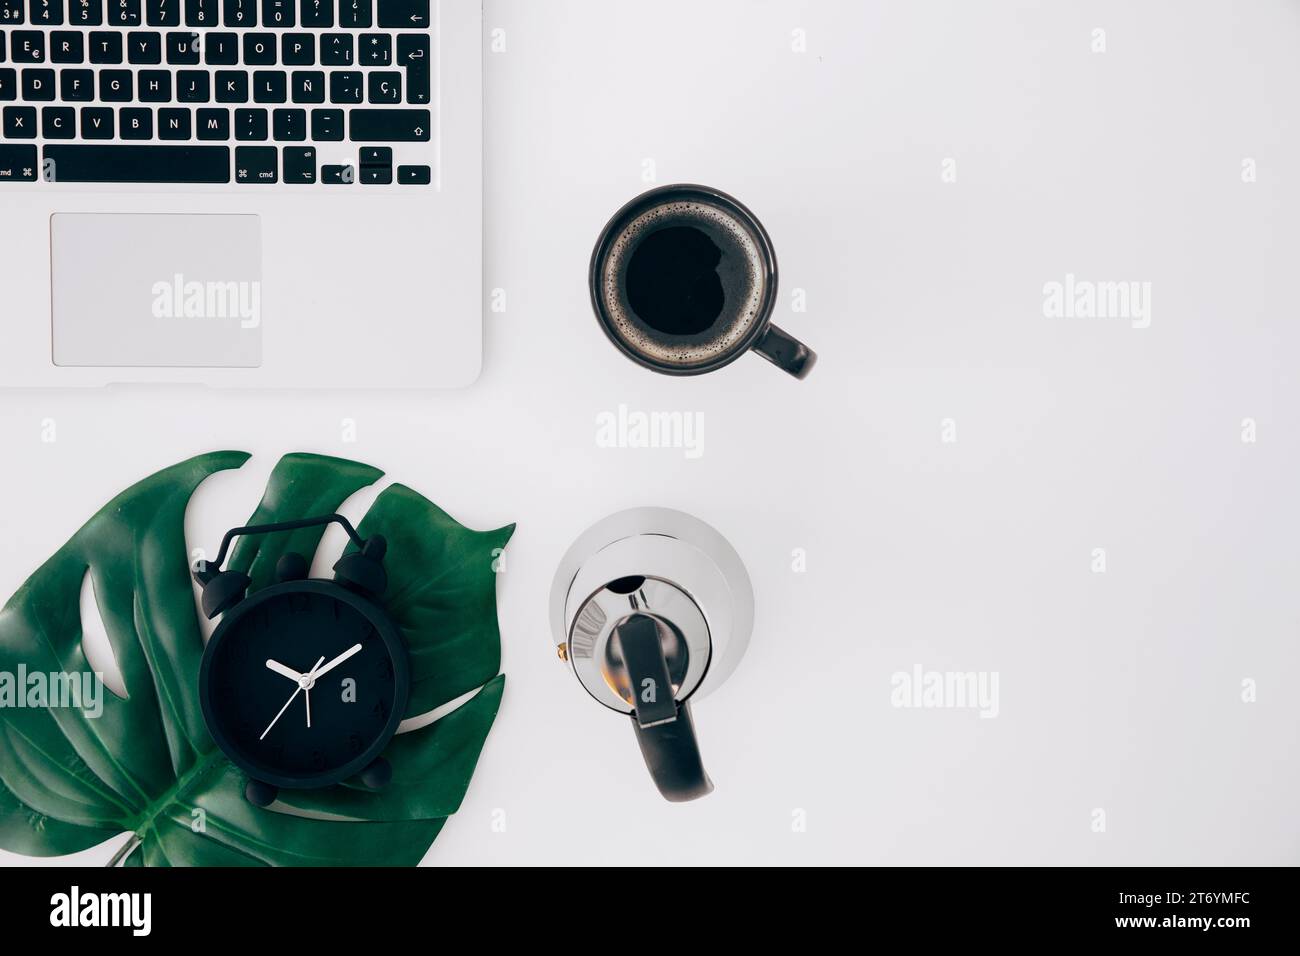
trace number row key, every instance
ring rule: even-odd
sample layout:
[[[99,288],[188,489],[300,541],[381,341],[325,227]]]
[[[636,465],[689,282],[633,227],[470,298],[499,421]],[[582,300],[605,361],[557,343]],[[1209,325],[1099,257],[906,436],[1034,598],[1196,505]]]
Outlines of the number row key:
[[[375,25],[374,6],[377,1],[379,26],[388,28],[423,29],[429,26],[430,0],[0,0],[0,26],[28,23],[45,26],[63,25],[136,27],[145,24],[158,27],[180,26],[207,27],[222,25],[239,28],[264,27],[285,29],[300,25],[304,27],[365,29]]]

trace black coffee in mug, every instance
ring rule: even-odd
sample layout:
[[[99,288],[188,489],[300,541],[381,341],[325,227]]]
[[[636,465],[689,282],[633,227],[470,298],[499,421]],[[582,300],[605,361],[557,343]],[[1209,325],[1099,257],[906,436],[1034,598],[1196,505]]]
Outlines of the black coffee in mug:
[[[593,253],[590,276],[593,306],[608,336],[629,357],[647,367],[670,374],[698,374],[724,366],[751,348],[801,379],[811,370],[815,354],[770,323],[777,287],[776,261],[769,238],[755,217],[737,201],[723,193],[700,186],[678,185],[655,189],[633,200],[608,222]]]

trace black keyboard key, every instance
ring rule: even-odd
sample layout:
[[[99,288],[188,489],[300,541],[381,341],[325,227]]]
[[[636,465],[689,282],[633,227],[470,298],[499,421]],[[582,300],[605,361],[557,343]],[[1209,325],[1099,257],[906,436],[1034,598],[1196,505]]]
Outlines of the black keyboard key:
[[[71,107],[54,106],[42,108],[41,114],[42,134],[45,139],[75,139],[76,132],[75,109]]]
[[[378,25],[382,28],[425,29],[430,25],[430,0],[378,0]]]
[[[60,98],[66,102],[88,102],[94,100],[94,74],[91,70],[79,69],[61,71],[59,76],[60,88]]]
[[[250,28],[257,25],[256,6],[257,0],[223,0],[223,25],[227,27]]]
[[[392,39],[390,34],[361,34],[358,47],[360,59],[360,65],[374,67],[387,66],[391,64],[392,56]]]
[[[191,136],[191,114],[188,109],[178,108],[163,108],[158,111],[158,138],[162,140],[177,141],[189,140]]]
[[[108,8],[107,23],[112,26],[125,27],[132,27],[141,25],[141,5],[140,0],[107,0]]]
[[[0,26],[24,24],[25,20],[25,11],[24,0],[0,0]]]
[[[387,146],[369,146],[360,151],[358,167],[361,173],[361,181],[370,186],[386,186],[393,181],[393,147]]]
[[[321,52],[320,63],[324,66],[350,66],[354,62],[353,49],[353,39],[352,34],[332,33],[321,36]]]
[[[235,181],[242,183],[274,183],[278,182],[277,165],[277,149],[273,147],[248,147],[242,146],[235,149]]]
[[[332,28],[334,24],[334,0],[300,0],[300,23],[301,27],[324,28]]]
[[[354,104],[363,102],[363,77],[360,72],[348,71],[335,71],[330,74],[330,103]]]
[[[326,109],[316,109],[311,112],[311,138],[316,141],[325,142],[331,142],[342,141],[344,137],[344,114],[342,110]]]
[[[37,115],[34,107],[20,106],[12,106],[4,108],[2,125],[4,137],[8,139],[32,139],[36,138]]]
[[[276,65],[276,39],[274,35],[263,33],[250,33],[244,35],[243,47],[244,57],[242,62],[246,65]]]
[[[203,42],[204,60],[206,64],[221,66],[239,64],[239,42],[236,33],[219,32],[207,34]]]
[[[180,6],[181,0],[145,0],[145,16],[147,25],[157,27],[175,27],[180,25]]]
[[[50,61],[57,64],[79,64],[83,62],[85,57],[84,44],[85,34],[75,31],[56,31],[50,34]]]
[[[289,142],[296,142],[305,141],[307,137],[307,116],[305,110],[297,109],[277,109],[273,111],[272,124],[273,137],[276,141]]]
[[[287,101],[287,78],[285,73],[278,71],[255,71],[253,78],[253,101],[259,103],[283,103]]]
[[[431,41],[428,34],[399,34],[397,40],[397,63],[406,70],[407,103],[426,104],[430,102],[431,90]]]
[[[30,17],[28,21],[34,25],[51,26],[58,26],[64,23],[62,0],[29,0]]]
[[[123,62],[123,34],[116,32],[103,31],[89,33],[89,59],[92,64],[119,64]]]
[[[138,65],[151,65],[162,64],[162,39],[161,34],[141,31],[128,34],[126,42],[127,58],[128,63]]]
[[[130,102],[133,98],[133,73],[128,70],[103,70],[99,72],[100,92],[100,100],[106,102]]]
[[[46,44],[46,36],[43,32],[35,31],[14,31],[11,35],[11,61],[16,64],[28,64],[43,63],[47,61]]]
[[[81,111],[81,134],[83,139],[92,140],[114,139],[115,118],[113,109],[104,107],[84,107]]]
[[[294,103],[317,104],[324,103],[325,97],[325,80],[324,73],[319,71],[295,71],[291,78],[291,98]]]
[[[230,136],[230,113],[228,109],[214,108],[205,108],[196,111],[196,135],[199,140],[228,140]]]
[[[359,109],[350,112],[350,139],[354,142],[429,142],[431,111],[420,109],[403,110],[385,109]]]
[[[22,99],[31,102],[52,102],[55,98],[56,89],[54,71],[50,69],[29,68],[22,71]]]
[[[289,33],[282,36],[281,53],[281,62],[288,66],[309,66],[315,64],[315,37],[311,34]]]
[[[219,21],[218,6],[218,0],[184,0],[185,24],[191,27],[209,28],[217,26]]]
[[[0,182],[32,182],[37,180],[37,151],[35,146],[0,144]]]
[[[296,26],[295,0],[261,0],[261,6],[262,26],[269,28],[285,29]]]
[[[148,140],[153,138],[153,114],[151,109],[134,107],[132,108],[122,108],[119,113],[119,122],[121,138],[125,140]]]
[[[234,113],[234,139],[242,141],[264,141],[268,139],[268,115],[266,109],[237,109]]]
[[[166,62],[170,65],[196,65],[200,62],[199,53],[199,45],[201,41],[196,33],[175,31],[166,34]]]
[[[207,103],[210,98],[210,75],[207,71],[191,70],[182,70],[177,73],[176,83],[177,101],[183,103]]]
[[[227,146],[163,145],[82,145],[53,144],[44,146],[44,159],[54,162],[58,181],[68,182],[183,183],[230,183],[230,152]]]
[[[141,102],[152,103],[165,103],[172,101],[171,80],[171,72],[164,70],[140,70],[137,76],[138,97]]]
[[[248,74],[242,71],[217,71],[215,75],[215,100],[219,103],[248,103]]]
[[[324,165],[321,171],[321,181],[326,184],[349,184],[354,182],[356,177],[355,168],[350,165]]]
[[[103,10],[105,0],[69,0],[69,15],[68,20],[69,24],[77,26],[99,26],[103,24]]]
[[[314,184],[317,178],[316,167],[316,154],[314,149],[310,147],[285,147],[282,151],[282,164],[285,184]]]
[[[368,75],[368,102],[373,103],[401,103],[401,73],[395,72],[374,71]]]
[[[426,165],[400,165],[397,171],[397,180],[399,184],[408,185],[429,185],[431,181],[431,168]]]
[[[17,78],[16,71],[11,68],[0,69],[0,102],[11,102],[16,100],[17,96]]]
[[[368,28],[372,27],[372,0],[339,0],[339,27],[354,29]]]

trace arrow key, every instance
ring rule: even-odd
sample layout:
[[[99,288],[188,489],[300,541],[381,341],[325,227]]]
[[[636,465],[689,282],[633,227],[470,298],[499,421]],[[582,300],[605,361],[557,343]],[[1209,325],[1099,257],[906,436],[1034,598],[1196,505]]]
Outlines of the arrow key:
[[[393,161],[393,150],[389,147],[364,147],[359,150],[360,182],[367,184],[391,184],[393,177],[392,165]]]
[[[431,168],[427,165],[400,165],[398,169],[398,182],[404,185],[427,185],[431,183]]]

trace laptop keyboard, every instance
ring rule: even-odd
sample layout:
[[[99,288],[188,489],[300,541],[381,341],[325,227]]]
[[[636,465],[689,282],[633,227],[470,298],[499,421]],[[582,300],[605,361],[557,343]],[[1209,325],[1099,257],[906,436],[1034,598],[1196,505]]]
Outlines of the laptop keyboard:
[[[0,0],[0,182],[293,185],[342,189],[366,185],[427,186],[433,181],[433,50],[429,0]]]

